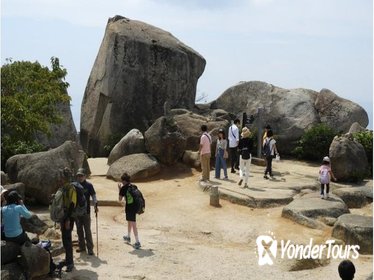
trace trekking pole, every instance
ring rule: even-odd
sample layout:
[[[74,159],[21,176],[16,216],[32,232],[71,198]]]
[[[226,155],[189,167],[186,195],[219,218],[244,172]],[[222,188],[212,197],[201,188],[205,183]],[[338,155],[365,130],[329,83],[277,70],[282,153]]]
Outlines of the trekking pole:
[[[97,251],[97,257],[99,257],[99,243],[98,239],[99,241],[98,236],[98,215],[97,211],[95,211],[96,221],[96,235]]]

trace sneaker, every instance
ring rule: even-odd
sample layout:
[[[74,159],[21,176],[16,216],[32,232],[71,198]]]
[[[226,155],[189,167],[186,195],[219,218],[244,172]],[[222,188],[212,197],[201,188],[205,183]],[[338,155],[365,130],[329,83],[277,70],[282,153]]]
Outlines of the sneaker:
[[[131,238],[130,237],[125,235],[126,236],[123,236],[124,241],[128,242],[126,243],[131,243]]]
[[[321,199],[324,199],[324,195],[322,194],[320,195]]]
[[[67,265],[66,272],[71,272],[74,268],[74,264],[69,264],[71,265]]]
[[[80,248],[75,251],[78,253],[87,252],[85,251],[87,250],[83,249]]]
[[[270,178],[266,175],[265,174],[263,178],[265,179],[269,179]]]
[[[231,173],[235,174],[237,172],[233,169],[232,168]]]
[[[88,255],[92,255],[90,256],[94,255],[94,252],[93,251],[89,251],[88,254]]]
[[[135,250],[136,249],[140,249],[141,245],[140,242],[136,242],[134,245]]]
[[[243,181],[243,179],[240,179],[238,183],[238,184],[240,187]]]

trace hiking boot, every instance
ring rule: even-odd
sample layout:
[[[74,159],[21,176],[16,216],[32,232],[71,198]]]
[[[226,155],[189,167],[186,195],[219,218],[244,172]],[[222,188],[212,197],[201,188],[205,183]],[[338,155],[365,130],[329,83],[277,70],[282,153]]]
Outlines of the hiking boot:
[[[140,242],[136,242],[134,245],[135,250],[136,249],[140,249],[141,247],[141,246]]]
[[[128,242],[126,243],[131,243],[131,238],[130,237],[125,235],[126,236],[123,236],[124,241]]]
[[[74,264],[69,264],[71,265],[67,265],[66,272],[71,272],[74,268]]]
[[[94,255],[94,253],[91,249],[89,252],[88,250],[88,255]]]
[[[240,187],[243,181],[243,179],[240,179],[238,183],[238,184]]]

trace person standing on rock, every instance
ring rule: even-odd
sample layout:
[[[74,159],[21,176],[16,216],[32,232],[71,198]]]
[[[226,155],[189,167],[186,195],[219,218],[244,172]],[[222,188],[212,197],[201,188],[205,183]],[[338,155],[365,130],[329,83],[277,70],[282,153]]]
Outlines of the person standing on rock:
[[[238,183],[239,186],[241,186],[244,177],[244,188],[248,188],[248,181],[250,170],[251,158],[251,154],[253,147],[253,141],[251,137],[251,133],[249,129],[246,127],[244,127],[241,134],[242,138],[240,139],[238,147],[240,156],[240,179]]]
[[[235,119],[233,123],[229,128],[228,133],[229,147],[230,153],[231,169],[231,173],[235,173],[235,169],[239,169],[239,158],[237,149],[239,142],[239,129],[240,121],[239,119]]]
[[[92,184],[86,180],[86,174],[85,169],[79,167],[77,174],[76,173],[77,180],[81,185],[83,187],[84,195],[86,199],[87,203],[87,212],[85,215],[77,217],[76,220],[77,231],[79,244],[79,249],[77,249],[77,252],[86,252],[86,246],[89,255],[94,255],[93,248],[94,246],[92,236],[91,228],[90,205],[90,197],[92,197],[95,213],[99,212],[98,211],[98,205],[96,195],[96,193]]]
[[[125,209],[126,219],[128,223],[128,234],[124,236],[123,237],[123,238],[126,242],[131,243],[131,230],[133,231],[135,238],[136,241],[134,245],[135,249],[139,249],[141,246],[141,244],[139,240],[138,231],[136,221],[136,217],[137,211],[136,204],[133,197],[130,192],[131,183],[130,181],[131,177],[126,173],[124,173],[121,177],[122,183],[118,183],[119,197],[119,201],[122,201],[125,196],[125,204],[126,202]]]
[[[273,136],[273,132],[271,129],[267,131],[266,137],[263,143],[263,149],[266,162],[266,168],[264,174],[264,179],[269,179],[268,175],[268,173],[271,178],[273,178],[272,167],[272,163],[273,157],[274,159],[276,155],[279,155],[277,150],[275,138],[274,140]]]
[[[228,152],[227,151],[227,141],[223,129],[219,129],[215,155],[216,159],[215,168],[215,177],[216,179],[220,179],[220,175],[221,169],[222,168],[224,172],[224,179],[226,180],[228,179],[227,170],[226,160]]]
[[[323,159],[323,161],[321,166],[319,170],[319,177],[321,185],[321,192],[320,190],[321,199],[325,199],[329,198],[329,191],[330,177],[335,181],[337,180],[334,175],[331,169],[330,162],[330,158],[327,156],[326,155]],[[325,189],[326,186],[326,191]]]
[[[6,198],[7,202],[6,206],[1,207],[2,223],[4,226],[4,230],[5,240],[17,243],[17,244],[22,245],[27,241],[30,241],[27,235],[23,229],[20,222],[22,216],[27,219],[31,218],[32,214],[28,210],[23,203],[22,197],[18,193],[17,191],[10,191]]]
[[[200,142],[199,151],[201,163],[202,173],[202,181],[209,181],[210,177],[210,166],[211,150],[211,146],[212,140],[210,135],[208,134],[206,125],[202,125],[201,128],[202,132],[202,136],[200,138]]]

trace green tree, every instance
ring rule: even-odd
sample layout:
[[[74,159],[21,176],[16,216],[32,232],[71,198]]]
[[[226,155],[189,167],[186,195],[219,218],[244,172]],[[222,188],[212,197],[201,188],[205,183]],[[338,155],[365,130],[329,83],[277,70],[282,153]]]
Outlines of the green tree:
[[[1,68],[1,133],[2,137],[1,146],[1,155],[2,169],[7,159],[13,155],[21,153],[26,153],[40,151],[42,148],[35,140],[36,133],[40,132],[50,136],[50,125],[63,122],[57,111],[57,105],[63,103],[69,103],[70,98],[67,93],[67,89],[69,85],[64,79],[68,72],[60,65],[58,57],[51,57],[51,69],[42,65],[38,62],[20,61],[13,62],[9,58]]]
[[[364,148],[368,159],[370,175],[373,175],[373,131],[367,130],[359,132],[353,134],[354,139],[363,145]]]

